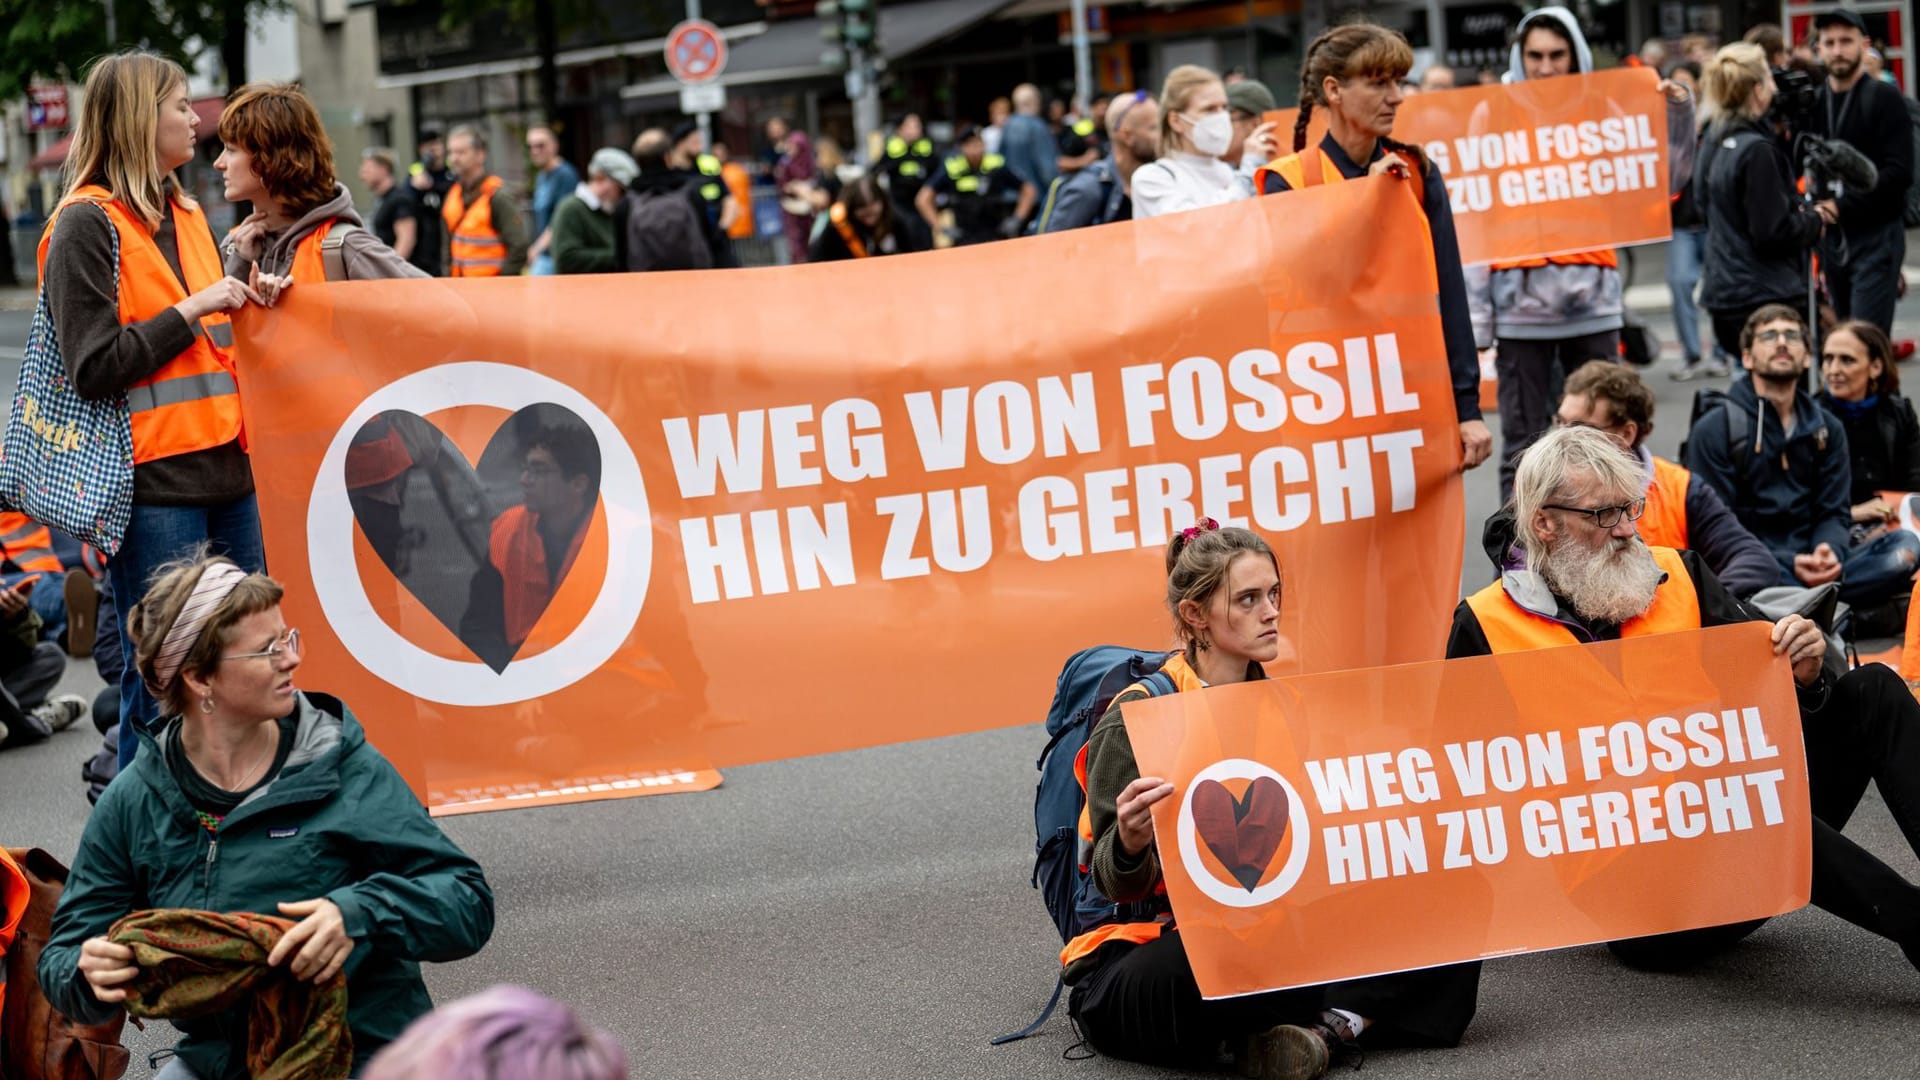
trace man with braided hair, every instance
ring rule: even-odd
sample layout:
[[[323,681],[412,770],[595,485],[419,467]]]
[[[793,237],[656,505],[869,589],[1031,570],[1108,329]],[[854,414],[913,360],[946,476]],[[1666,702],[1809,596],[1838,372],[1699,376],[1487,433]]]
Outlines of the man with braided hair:
[[[1442,322],[1465,468],[1475,468],[1490,456],[1493,441],[1479,407],[1479,371],[1450,199],[1441,173],[1418,149],[1388,139],[1404,92],[1401,85],[1413,65],[1412,49],[1400,33],[1374,24],[1354,23],[1326,30],[1308,48],[1302,74],[1298,117],[1293,135],[1294,153],[1256,171],[1256,190],[1265,195],[1385,172],[1419,179],[1414,192],[1426,216],[1425,244],[1432,248],[1438,280]],[[1315,105],[1327,109],[1330,129],[1317,147],[1306,149],[1308,125]]]

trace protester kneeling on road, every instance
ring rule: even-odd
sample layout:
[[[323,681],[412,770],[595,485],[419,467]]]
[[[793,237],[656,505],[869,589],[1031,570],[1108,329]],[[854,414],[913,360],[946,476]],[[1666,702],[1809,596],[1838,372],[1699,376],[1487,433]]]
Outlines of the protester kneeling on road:
[[[1648,546],[1634,530],[1645,504],[1643,475],[1635,462],[1602,433],[1576,426],[1553,429],[1525,452],[1518,467],[1514,502],[1487,522],[1484,540],[1500,579],[1458,605],[1447,649],[1448,658],[1515,652],[1766,619],[1730,595],[1697,553]],[[1774,653],[1790,656],[1799,695],[1813,812],[1813,903],[1897,944],[1920,967],[1920,889],[1841,833],[1871,779],[1877,783],[1908,842],[1920,853],[1920,706],[1891,668],[1872,663],[1836,679],[1823,668],[1827,643],[1815,623],[1791,614],[1773,625]],[[1632,965],[1669,970],[1690,965],[1738,941],[1761,924],[1751,922],[1612,943],[1615,953]],[[1518,544],[1522,564],[1508,568],[1509,553]]]
[[[390,763],[367,742],[359,723],[338,698],[296,690],[293,677],[302,660],[300,634],[282,621],[280,584],[218,557],[167,566],[126,620],[143,680],[168,713],[163,724],[141,733],[143,751],[104,793],[87,824],[38,969],[41,985],[59,1012],[84,1022],[103,1022],[127,1000],[129,986],[159,976],[135,966],[131,949],[104,936],[118,919],[149,908],[252,913],[294,921],[266,958],[302,982],[323,983],[345,972],[354,1062],[362,1064],[432,1006],[417,965],[465,958],[484,946],[494,926],[493,896],[479,866],[442,833]],[[175,1061],[161,1075],[172,1080],[239,1080],[248,1075],[248,1022],[245,1007],[177,1021],[183,1036]]]
[[[585,1022],[573,1009],[527,988],[502,984],[438,1008],[415,1022],[371,1062],[362,1080],[626,1080],[629,1074],[626,1053],[611,1035]]]
[[[1650,546],[1696,551],[1733,595],[1744,598],[1779,582],[1779,569],[1767,547],[1738,521],[1710,484],[1698,481],[1685,467],[1653,454],[1645,439],[1653,432],[1654,396],[1630,366],[1594,359],[1569,376],[1556,418],[1561,426],[1581,426],[1599,430],[1639,460],[1645,481],[1646,510],[1637,523],[1639,536]]]
[[[1433,250],[1440,298],[1441,319],[1465,469],[1479,466],[1491,455],[1493,441],[1479,405],[1480,372],[1451,202],[1441,171],[1418,148],[1395,142],[1389,136],[1402,98],[1401,83],[1414,63],[1411,47],[1399,32],[1370,23],[1352,23],[1326,31],[1309,45],[1303,67],[1297,117],[1292,137],[1292,154],[1254,172],[1256,190],[1267,195],[1387,172],[1418,184],[1412,190],[1428,222],[1424,242]],[[1312,150],[1307,147],[1308,128],[1316,104],[1328,111],[1328,134]]]
[[[1141,777],[1120,711],[1123,703],[1149,696],[1138,684],[1118,694],[1093,731],[1086,748],[1087,823],[1091,831],[1091,874],[1101,894],[1136,911],[1159,909],[1157,922],[1113,922],[1075,937],[1062,951],[1071,1012],[1088,1042],[1102,1053],[1125,1059],[1182,1066],[1207,1066],[1226,1048],[1247,1076],[1286,1080],[1318,1078],[1366,1032],[1376,1029],[1444,1045],[1456,1045],[1477,1007],[1478,962],[1220,1000],[1202,999],[1178,929],[1170,925],[1151,808],[1174,790],[1160,777]],[[1204,521],[1176,535],[1168,546],[1166,598],[1182,648],[1161,668],[1179,692],[1264,678],[1262,664],[1278,656],[1281,577],[1272,549],[1257,534]]]
[[[249,280],[269,306],[293,281],[318,284],[330,280],[361,280],[428,276],[367,230],[353,207],[350,191],[334,177],[332,145],[314,105],[298,86],[280,83],[257,83],[244,86],[232,96],[221,117],[218,134],[225,147],[214,165],[224,176],[227,200],[252,202],[256,210],[230,232],[223,246],[229,276]]]

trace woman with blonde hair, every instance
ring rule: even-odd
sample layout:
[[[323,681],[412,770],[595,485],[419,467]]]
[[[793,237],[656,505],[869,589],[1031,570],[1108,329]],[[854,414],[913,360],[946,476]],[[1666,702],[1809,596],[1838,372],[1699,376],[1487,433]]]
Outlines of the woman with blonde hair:
[[[1232,121],[1224,84],[1216,73],[1195,65],[1183,65],[1168,73],[1161,96],[1160,159],[1137,170],[1132,179],[1134,217],[1141,218],[1220,205],[1251,197],[1254,192],[1249,178],[1222,160],[1233,140]]]
[[[1837,221],[1837,210],[1831,200],[1808,206],[1798,199],[1786,149],[1765,119],[1775,94],[1775,84],[1762,46],[1744,42],[1725,46],[1703,67],[1702,89],[1715,114],[1701,141],[1693,188],[1697,208],[1705,220],[1707,233],[1700,286],[1700,305],[1708,310],[1719,347],[1729,356],[1742,356],[1741,334],[1751,313],[1772,303],[1804,310],[1808,297],[1809,252],[1827,226]]]
[[[253,479],[244,442],[229,313],[260,297],[243,281],[224,273],[208,220],[172,174],[194,156],[196,123],[184,70],[172,61],[145,52],[128,52],[101,58],[88,73],[66,172],[66,191],[40,246],[41,280],[72,388],[89,401],[125,395],[132,416],[133,508],[121,547],[107,567],[116,600],[130,607],[142,598],[154,569],[205,543],[250,571],[264,568],[264,558]],[[123,629],[119,766],[124,770],[136,751],[139,732],[157,713],[136,671],[133,646]]]
[[[37,968],[41,987],[62,1015],[102,1024],[132,999],[150,1006],[191,969],[143,964],[130,928],[114,926],[133,913],[191,918],[187,913],[215,913],[245,922],[276,977],[324,988],[344,979],[344,1018],[324,1016],[278,1061],[275,1076],[355,1076],[378,1051],[433,1008],[418,965],[462,959],[480,950],[493,932],[495,901],[480,866],[442,832],[396,770],[372,745],[348,705],[331,695],[299,689],[295,680],[305,656],[299,631],[283,620],[281,584],[222,559],[200,556],[166,566],[125,622],[137,645],[136,674],[167,709],[164,722],[140,733],[144,748],[129,770],[108,787],[88,821]],[[243,993],[168,1015],[183,1036],[160,1080],[240,1080],[262,1073],[260,1054],[287,1044],[250,1023],[253,1003]],[[303,1026],[303,1016],[282,1016],[282,1023]],[[297,1055],[311,1068],[289,1066]]]

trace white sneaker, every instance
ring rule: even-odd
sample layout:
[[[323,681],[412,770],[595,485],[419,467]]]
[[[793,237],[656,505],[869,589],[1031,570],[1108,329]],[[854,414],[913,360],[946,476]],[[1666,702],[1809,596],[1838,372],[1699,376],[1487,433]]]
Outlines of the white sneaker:
[[[51,732],[59,732],[71,726],[81,717],[90,713],[91,705],[89,699],[73,694],[58,695],[29,711],[32,716],[47,725]]]

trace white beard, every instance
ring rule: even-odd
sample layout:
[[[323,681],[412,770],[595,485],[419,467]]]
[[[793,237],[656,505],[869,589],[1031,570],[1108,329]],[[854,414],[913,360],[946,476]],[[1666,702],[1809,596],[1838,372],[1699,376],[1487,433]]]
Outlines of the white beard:
[[[1645,543],[1637,535],[1625,541],[1612,540],[1600,551],[1586,551],[1574,542],[1563,540],[1550,551],[1540,572],[1553,592],[1564,598],[1575,613],[1585,620],[1619,625],[1645,612],[1652,605],[1662,572]]]

